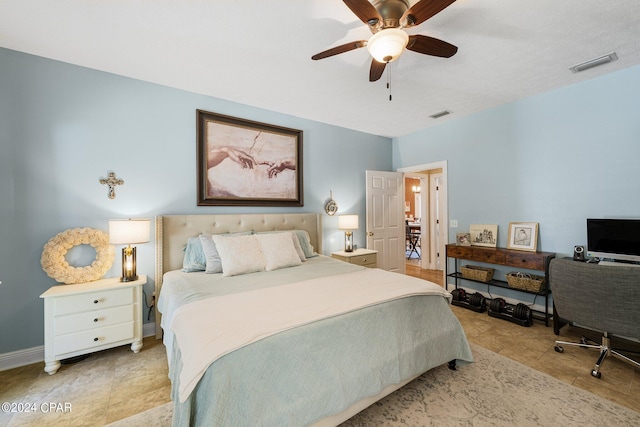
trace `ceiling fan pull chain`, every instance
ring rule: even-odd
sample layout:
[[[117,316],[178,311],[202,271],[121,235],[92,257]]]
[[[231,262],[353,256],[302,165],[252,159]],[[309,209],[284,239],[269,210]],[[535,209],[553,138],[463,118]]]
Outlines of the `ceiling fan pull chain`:
[[[389,63],[387,63],[387,88],[389,91],[389,101],[392,101],[391,86],[391,81],[390,70],[391,68]]]

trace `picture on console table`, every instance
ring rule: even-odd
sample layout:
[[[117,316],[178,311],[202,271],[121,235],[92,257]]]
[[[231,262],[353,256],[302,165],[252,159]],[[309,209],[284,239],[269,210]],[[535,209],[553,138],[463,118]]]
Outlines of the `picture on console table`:
[[[526,222],[509,222],[508,241],[508,249],[531,251],[535,252],[537,249],[538,223]]]
[[[471,245],[476,246],[495,247],[497,246],[498,224],[470,224],[469,232],[471,239]]]
[[[470,246],[471,244],[471,238],[470,233],[456,233],[456,243],[461,246]]]

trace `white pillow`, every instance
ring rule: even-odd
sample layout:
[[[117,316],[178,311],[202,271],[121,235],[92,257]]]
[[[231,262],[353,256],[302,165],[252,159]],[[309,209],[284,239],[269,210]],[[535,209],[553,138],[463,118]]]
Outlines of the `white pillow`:
[[[291,235],[294,246],[295,249],[299,256],[301,261],[306,261],[307,259],[305,255],[304,251],[301,246],[300,241],[296,233],[294,232],[289,232],[290,236]]]
[[[297,236],[299,238],[299,242],[302,248],[307,259],[313,257],[318,256],[310,242],[310,236],[306,230],[292,230]]]
[[[261,271],[265,270],[265,263],[261,248],[255,235],[245,235],[230,237],[224,237],[217,235],[213,235],[212,238],[215,244],[221,259],[223,276],[231,276]]]
[[[283,268],[300,265],[302,262],[295,248],[292,237],[292,233],[275,233],[273,234],[260,234],[255,236],[259,243],[264,257],[266,271],[271,271]]]
[[[300,258],[303,262],[307,260],[305,253],[301,245],[298,235],[295,230],[290,230],[286,231],[272,231],[260,232],[256,233],[257,235],[276,234],[282,233],[286,234],[290,234],[294,245],[294,247]]]

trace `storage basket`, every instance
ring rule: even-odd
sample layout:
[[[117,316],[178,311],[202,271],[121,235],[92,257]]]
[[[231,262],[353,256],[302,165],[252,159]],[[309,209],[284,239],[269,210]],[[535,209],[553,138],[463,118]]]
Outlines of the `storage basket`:
[[[487,282],[491,281],[495,270],[492,268],[481,267],[472,265],[466,265],[461,267],[461,272],[464,279],[470,279],[478,281]]]
[[[519,272],[511,272],[506,275],[507,281],[510,287],[517,289],[524,290],[531,292],[540,293],[543,289],[545,282],[545,277]]]

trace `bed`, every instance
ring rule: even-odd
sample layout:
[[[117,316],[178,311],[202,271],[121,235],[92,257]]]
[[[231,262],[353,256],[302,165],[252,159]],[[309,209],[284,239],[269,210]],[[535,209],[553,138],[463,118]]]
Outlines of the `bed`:
[[[156,334],[166,345],[174,408],[173,426],[202,425],[266,426],[337,425],[381,398],[406,384],[431,368],[456,361],[460,364],[472,362],[473,358],[462,327],[450,310],[450,295],[439,286],[420,279],[342,262],[322,255],[322,215],[313,213],[286,214],[172,215],[156,217]],[[225,272],[185,271],[185,247],[200,238],[206,250],[210,238],[216,246]],[[259,258],[252,250],[261,247],[263,271],[247,272],[230,263],[232,250],[244,250],[243,255],[232,262],[240,264]],[[290,266],[281,266],[283,254],[289,254]]]

